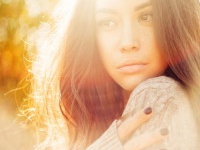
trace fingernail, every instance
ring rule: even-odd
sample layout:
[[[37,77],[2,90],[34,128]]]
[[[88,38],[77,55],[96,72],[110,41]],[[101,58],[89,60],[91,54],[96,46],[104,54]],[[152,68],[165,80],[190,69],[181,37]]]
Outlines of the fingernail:
[[[164,128],[160,130],[161,135],[165,136],[166,135],[170,132],[169,131],[167,128]]]
[[[153,108],[149,107],[145,109],[144,112],[147,116],[148,115],[152,113],[152,109]]]

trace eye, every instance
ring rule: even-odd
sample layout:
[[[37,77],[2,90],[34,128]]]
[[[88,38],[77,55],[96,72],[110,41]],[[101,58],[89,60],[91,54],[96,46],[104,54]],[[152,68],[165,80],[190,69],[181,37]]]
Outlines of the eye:
[[[145,25],[151,25],[153,21],[153,13],[151,12],[146,12],[142,13],[139,17],[139,22],[140,22]]]
[[[116,21],[110,20],[103,20],[99,22],[98,25],[99,27],[106,31],[110,31],[115,29],[117,27],[118,23]]]

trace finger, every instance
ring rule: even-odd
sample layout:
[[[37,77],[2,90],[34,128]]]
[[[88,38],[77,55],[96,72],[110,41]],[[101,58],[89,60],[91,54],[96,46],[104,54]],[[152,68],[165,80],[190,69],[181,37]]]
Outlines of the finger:
[[[132,117],[130,117],[121,122],[118,128],[118,134],[120,139],[122,143],[126,142],[126,141],[133,133],[137,128],[143,124],[148,120],[151,118],[152,114],[152,109],[153,108],[149,107],[145,109],[140,111],[137,113]]]
[[[132,138],[125,143],[124,145],[124,149],[127,150],[141,150],[145,148],[149,147],[149,146],[154,144],[160,142],[165,139],[168,134],[168,129],[166,128],[162,128],[164,129],[157,130],[153,132],[144,134],[139,136],[135,138]]]

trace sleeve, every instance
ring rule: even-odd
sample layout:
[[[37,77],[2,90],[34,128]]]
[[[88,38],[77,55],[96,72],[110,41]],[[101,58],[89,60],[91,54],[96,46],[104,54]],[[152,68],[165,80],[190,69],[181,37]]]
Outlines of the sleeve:
[[[87,150],[123,150],[123,147],[118,137],[117,132],[117,125],[116,120],[115,120],[101,137],[99,138],[86,149]]]
[[[188,99],[186,94],[182,88],[177,82],[170,78],[162,76],[164,77],[159,77],[150,79],[144,82],[137,87],[132,93],[125,109],[123,115],[134,115],[138,111],[143,108],[148,107],[152,107],[154,113],[153,117],[133,134],[132,138],[136,137],[141,134],[153,131],[160,128],[168,128],[169,134],[165,140],[159,143],[157,143],[144,150],[158,150],[162,149],[179,150],[198,150],[200,149],[197,138],[198,135],[196,122]]]

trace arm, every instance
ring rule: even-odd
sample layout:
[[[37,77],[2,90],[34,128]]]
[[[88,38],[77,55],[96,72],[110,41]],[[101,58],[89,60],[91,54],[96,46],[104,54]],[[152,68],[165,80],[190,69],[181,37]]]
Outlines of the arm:
[[[145,145],[145,141],[143,139],[141,135],[145,135],[145,133],[150,133],[150,135],[156,135],[151,133],[154,131],[163,128],[168,127],[170,132],[168,138],[164,142],[156,144],[150,146],[145,150],[158,150],[162,148],[166,148],[172,150],[198,150],[197,145],[197,141],[196,128],[195,121],[192,114],[192,111],[189,105],[188,100],[185,94],[178,83],[173,80],[165,77],[160,77],[148,80],[139,85],[133,92],[130,97],[122,117],[128,118],[135,118],[130,116],[138,116],[135,114],[142,109],[150,106],[153,108],[154,114],[148,122],[138,129],[134,133],[130,141],[138,141],[138,136],[141,140],[140,145]],[[124,147],[119,139],[118,134],[117,124],[115,120],[102,136],[89,146],[86,150],[106,150],[110,149],[123,150]],[[128,145],[133,145],[136,147],[137,143],[132,143]],[[136,122],[133,119],[132,124]],[[140,122],[141,125],[145,122]],[[151,137],[155,138],[154,136]]]
[[[164,148],[172,150],[199,150],[197,139],[197,129],[190,105],[186,95],[181,87],[178,83],[171,79],[166,77],[159,77],[157,78],[149,79],[138,86],[133,92],[130,97],[126,107],[123,115],[133,115],[142,108],[149,106],[153,108],[154,112],[154,116],[145,124],[140,128],[133,134],[132,138],[136,138],[137,136],[147,132],[151,132],[156,129],[163,128],[167,127],[169,130],[169,134],[166,140],[160,143],[151,146],[146,149],[149,150],[158,150]]]
[[[116,150],[123,150],[123,147],[118,137],[117,130],[117,125],[116,120],[115,120],[102,136],[89,146],[86,150],[107,150],[111,149]]]

